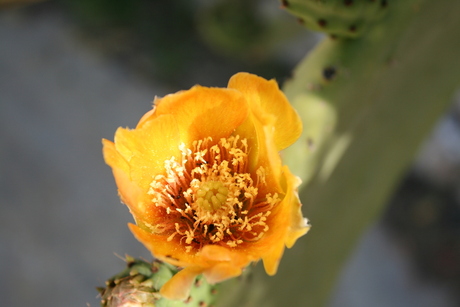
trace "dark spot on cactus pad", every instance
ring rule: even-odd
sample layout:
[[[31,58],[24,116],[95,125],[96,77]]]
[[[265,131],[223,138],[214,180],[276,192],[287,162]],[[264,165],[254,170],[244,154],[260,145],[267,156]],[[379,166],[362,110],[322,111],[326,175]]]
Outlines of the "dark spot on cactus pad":
[[[218,291],[216,290],[218,289],[214,288],[212,289],[211,290],[211,294],[216,295]]]
[[[387,0],[381,0],[381,6],[383,7],[387,7],[388,4]]]
[[[198,278],[195,280],[194,286],[197,287],[197,288],[201,286],[202,282],[202,280]]]
[[[330,81],[331,80],[335,77],[337,72],[335,67],[331,66],[327,67],[323,70],[323,76],[326,80]]]
[[[282,8],[285,8],[289,6],[289,4],[287,0],[283,0],[281,1],[282,3]]]
[[[206,302],[202,301],[199,302],[199,307],[206,307],[207,306]]]
[[[190,303],[191,303],[192,299],[192,297],[190,296],[183,302],[187,304]]]
[[[318,25],[322,28],[325,28],[327,25],[327,21],[324,19],[320,19],[317,21]]]
[[[304,25],[305,23],[305,22],[302,18],[298,18],[297,21],[300,25]]]
[[[344,5],[347,6],[351,6],[353,4],[353,0],[344,0]]]
[[[357,25],[352,25],[349,27],[349,31],[351,32],[355,32],[357,27],[355,26]]]
[[[310,138],[307,138],[307,145],[310,150],[313,150],[315,148],[315,144],[312,138],[308,137]]]
[[[334,40],[338,38],[337,35],[333,34],[332,33],[329,37]]]

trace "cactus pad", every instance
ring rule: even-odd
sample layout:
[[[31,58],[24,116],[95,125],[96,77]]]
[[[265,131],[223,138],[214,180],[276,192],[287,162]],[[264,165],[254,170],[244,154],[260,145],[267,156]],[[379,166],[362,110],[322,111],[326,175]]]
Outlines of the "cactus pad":
[[[388,5],[388,0],[282,0],[282,7],[294,15],[298,17],[300,23],[313,30],[324,32],[334,37],[356,38],[364,34],[370,25],[381,19],[385,15]]]
[[[192,307],[211,307],[215,299],[216,287],[207,283],[205,279],[201,276],[196,279],[189,296],[185,301],[174,301],[166,299],[160,295],[159,290],[173,275],[179,271],[177,267],[156,260],[152,263],[126,256],[127,267],[120,273],[106,281],[106,287],[98,288],[101,298],[101,307],[121,307],[125,306],[154,307],[179,307],[183,306]]]

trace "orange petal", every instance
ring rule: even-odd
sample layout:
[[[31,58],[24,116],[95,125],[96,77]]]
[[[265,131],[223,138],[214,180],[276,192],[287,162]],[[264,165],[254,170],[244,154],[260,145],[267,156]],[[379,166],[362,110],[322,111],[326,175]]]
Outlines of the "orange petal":
[[[164,284],[160,290],[160,294],[166,298],[172,300],[186,300],[189,295],[191,287],[196,277],[203,272],[203,269],[198,267],[187,267],[180,271]]]
[[[252,261],[256,260],[260,257],[249,256],[251,255],[245,251],[243,252],[233,249],[226,248],[222,246],[214,245],[206,245],[201,249],[200,255],[204,261],[208,261],[208,267],[203,273],[209,283],[217,283],[232,277],[239,276],[244,268]]]
[[[147,195],[137,185],[132,182],[127,174],[119,169],[113,167],[113,173],[121,200],[125,204],[128,206],[131,212],[135,218],[141,216],[147,218],[146,213],[145,207],[148,200]]]
[[[284,199],[273,209],[268,221],[270,228],[266,235],[263,239],[264,241],[260,248],[267,248],[262,258],[267,274],[272,275],[276,273],[280,260],[284,252],[285,246],[289,248],[292,247],[297,239],[307,233],[310,227],[306,222],[302,215],[300,202],[297,193],[297,188],[300,183],[300,179],[293,175],[287,166],[283,166],[281,179],[282,185],[286,190]],[[267,242],[272,244],[271,248],[266,246]]]
[[[154,234],[147,231],[134,224],[128,224],[129,228],[136,238],[138,240],[153,254],[153,256],[168,263],[181,267],[186,267],[193,263],[199,264],[200,259],[196,259],[196,257],[185,252],[185,250],[178,248],[178,246],[167,241],[167,236],[163,235]]]
[[[129,166],[127,162],[118,152],[115,147],[115,144],[108,140],[104,139],[102,140],[103,146],[103,156],[106,163],[113,168],[117,168],[122,170],[127,173],[129,173]]]
[[[270,228],[269,230],[262,239],[259,247],[265,269],[268,275],[273,275],[277,272],[278,266],[284,252],[285,246],[285,241],[290,224],[290,201],[289,197],[285,197],[274,209],[273,207],[271,214],[268,218],[267,222]]]
[[[142,128],[132,130],[120,128],[116,131],[115,138],[115,148],[128,163],[130,167],[130,179],[143,189],[147,191],[151,182],[156,175],[165,173],[164,162],[173,156],[180,158],[179,141],[179,132],[177,128],[178,124],[173,115],[163,115],[155,118],[155,119],[145,123]]]
[[[264,167],[266,184],[264,185],[260,185],[260,193],[276,192],[280,193],[281,189],[279,183],[279,179],[281,175],[281,159],[278,152],[273,138],[274,130],[272,125],[264,125],[252,114],[250,114],[245,122],[236,129],[235,133],[248,140],[248,146],[251,150],[249,156],[249,171],[254,174],[255,174],[259,167]]]
[[[236,266],[232,263],[221,262],[211,266],[204,271],[203,274],[208,282],[212,284],[224,281],[224,280],[241,275],[243,267]]]
[[[200,252],[201,257],[202,257],[207,260],[214,261],[230,261],[232,258],[230,250],[224,247],[216,245],[205,245]]]
[[[284,94],[279,88],[277,83],[274,79],[269,81],[265,79],[249,73],[237,73],[229,81],[228,88],[233,88],[243,93],[251,107],[251,110],[256,113],[262,111],[275,117],[275,125],[274,140],[278,151],[287,147],[293,143],[300,135],[302,130],[302,123],[296,111],[292,108]]]
[[[283,242],[277,242],[272,248],[270,252],[266,251],[263,257],[262,257],[264,268],[267,274],[271,276],[275,275],[277,271],[278,267],[284,251],[285,246],[284,246]]]
[[[180,140],[189,146],[193,141],[211,137],[215,140],[222,138],[227,137],[244,121],[248,114],[248,105],[242,94],[234,90],[219,88],[208,88],[199,86],[195,86],[189,90],[168,95],[155,101],[156,105],[156,110],[150,115],[154,118],[166,114],[171,114],[176,118],[180,132]]]
[[[144,125],[145,124],[152,120],[155,116],[154,115],[156,107],[154,105],[152,109],[152,110],[149,111],[142,116],[138,123],[136,127],[136,129],[142,128]]]
[[[131,181],[129,174],[129,165],[123,157],[116,150],[113,142],[103,139],[103,152],[106,163],[112,167],[113,174],[122,202],[128,206],[131,212],[135,217],[145,215],[144,205],[146,196],[147,196],[136,184]]]
[[[290,211],[290,223],[285,241],[286,246],[290,248],[294,245],[297,239],[304,235],[309,231],[311,227],[308,223],[307,219],[303,217],[301,209],[301,202],[300,202],[297,190],[301,183],[300,179],[292,174],[287,166],[284,166],[283,169],[287,183],[288,190],[287,191],[287,195],[290,195],[289,203]]]

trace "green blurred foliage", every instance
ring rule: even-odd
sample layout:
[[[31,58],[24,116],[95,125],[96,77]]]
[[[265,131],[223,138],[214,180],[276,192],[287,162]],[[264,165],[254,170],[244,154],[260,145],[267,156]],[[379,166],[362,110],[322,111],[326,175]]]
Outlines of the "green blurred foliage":
[[[280,38],[289,38],[303,30],[296,23],[294,18],[289,17],[283,12],[285,19],[261,15],[261,8],[274,3],[258,0],[218,0],[209,2],[196,0],[119,0],[115,1],[105,0],[55,0],[66,9],[83,28],[86,39],[108,54],[154,78],[182,86],[190,86],[190,82],[211,85],[224,85],[229,76],[238,71],[250,71],[268,78],[284,79],[291,69],[284,60],[277,57],[273,51]],[[207,73],[213,74],[212,78],[201,76]],[[207,80],[215,80],[217,84],[208,84]]]

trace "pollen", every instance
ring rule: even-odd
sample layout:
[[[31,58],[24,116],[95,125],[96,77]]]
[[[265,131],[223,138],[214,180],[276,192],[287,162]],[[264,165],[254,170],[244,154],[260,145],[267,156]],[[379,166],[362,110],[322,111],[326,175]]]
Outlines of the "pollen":
[[[204,244],[214,244],[235,248],[239,246],[260,240],[270,228],[267,222],[272,210],[280,201],[280,197],[275,193],[262,194],[258,191],[266,184],[265,177],[265,170],[262,166],[253,172],[249,172],[247,139],[241,139],[237,135],[215,141],[211,138],[195,141],[189,149],[183,143],[179,147],[182,154],[180,159],[173,157],[165,162],[165,174],[155,177],[151,184],[149,193],[152,197],[153,210],[157,219],[151,228],[154,233],[165,235],[167,242],[174,241],[189,253],[198,252]]]

